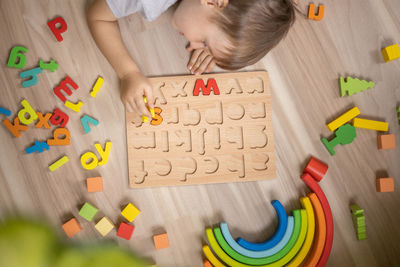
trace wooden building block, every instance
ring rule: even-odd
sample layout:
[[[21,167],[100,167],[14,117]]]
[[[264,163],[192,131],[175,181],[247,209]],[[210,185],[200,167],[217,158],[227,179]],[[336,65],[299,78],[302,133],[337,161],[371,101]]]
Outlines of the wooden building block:
[[[114,224],[106,217],[103,217],[95,226],[95,227],[99,233],[103,236],[105,236],[114,228]]]
[[[323,178],[326,173],[328,169],[328,165],[325,164],[319,160],[313,157],[311,157],[311,158],[307,165],[303,171],[304,172],[306,172],[312,175],[312,177],[318,181],[318,182]]]
[[[385,62],[387,62],[400,58],[400,48],[398,44],[394,44],[394,45],[389,46],[382,49],[382,54],[384,58]]]
[[[153,236],[153,239],[156,250],[167,248],[169,247],[169,242],[167,233],[163,233],[165,234],[161,234]]]
[[[372,120],[357,118],[355,118],[353,122],[353,126],[358,128],[362,128],[367,129],[379,131],[388,131],[389,127],[389,124],[386,122]]]
[[[122,221],[117,232],[117,236],[118,236],[127,240],[130,240],[134,230],[135,229],[134,226],[128,224],[123,222]]]
[[[90,192],[99,192],[103,191],[103,182],[102,177],[91,177],[86,179],[87,187],[87,191]]]
[[[394,179],[389,177],[385,178],[377,178],[376,181],[376,188],[377,192],[393,192],[394,190]]]
[[[91,203],[86,202],[82,207],[79,212],[79,215],[88,221],[92,221],[94,216],[97,214],[98,210],[97,208],[90,204]]]
[[[360,114],[360,112],[358,108],[357,107],[353,107],[353,108],[349,110],[331,122],[326,125],[329,130],[332,131],[336,130],[338,128],[354,118]]]
[[[76,219],[77,218],[72,218],[64,224],[63,223],[62,227],[66,234],[69,238],[75,235],[81,231],[82,229],[81,225],[79,223]]]
[[[371,81],[361,80],[357,78],[347,77],[348,78],[340,77],[339,80],[341,97],[345,97],[346,93],[350,96],[359,92],[365,91],[366,90],[375,86],[375,83]]]
[[[140,210],[135,207],[132,203],[130,203],[122,210],[121,215],[123,216],[130,222],[131,222],[140,214]]]
[[[382,150],[391,149],[395,148],[396,147],[395,136],[394,134],[385,134],[381,135],[378,135],[377,140],[378,149]]]
[[[50,171],[53,171],[57,169],[69,161],[69,158],[66,156],[64,156],[62,157],[53,163],[48,167]]]
[[[162,186],[172,186],[217,183],[239,182],[263,180],[275,178],[276,174],[270,88],[268,74],[264,71],[243,72],[208,74],[198,76],[190,75],[157,77],[149,78],[152,85],[155,102],[153,119],[147,118],[148,123],[143,123],[141,118],[134,113],[126,112],[126,119],[129,177],[129,183],[132,188],[140,188]]]

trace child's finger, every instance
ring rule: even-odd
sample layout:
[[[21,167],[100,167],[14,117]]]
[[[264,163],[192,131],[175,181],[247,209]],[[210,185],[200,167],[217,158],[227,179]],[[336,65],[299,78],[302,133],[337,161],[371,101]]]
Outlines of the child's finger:
[[[133,110],[130,104],[128,103],[130,102],[124,102],[124,105],[127,112],[132,113],[133,111]]]
[[[134,98],[136,99],[135,100],[136,106],[140,115],[145,116],[151,118],[152,116],[150,112],[146,107],[145,103],[143,99],[143,96],[138,96]]]
[[[127,101],[127,106],[129,106],[131,110],[131,112],[133,112],[137,114],[138,112],[136,105],[136,103],[135,103],[133,98],[130,98],[128,102]]]
[[[150,108],[154,108],[154,99],[153,90],[151,86],[147,86],[149,87],[145,87],[144,92],[145,95],[147,99],[147,103],[149,107]]]
[[[192,54],[191,58],[188,64],[188,69],[191,70],[192,70],[193,66],[197,60],[199,56],[202,52],[204,50],[200,49],[196,49]]]
[[[209,54],[204,50],[202,52],[197,59],[197,61],[195,63],[192,68],[192,73],[195,73],[201,64],[204,60]]]
[[[214,57],[209,63],[205,71],[207,73],[211,71],[212,71],[212,70],[215,66],[216,65],[215,62]]]
[[[213,58],[211,55],[207,55],[205,58],[201,59],[200,65],[198,67],[195,71],[195,74],[202,74],[205,70],[209,63]]]

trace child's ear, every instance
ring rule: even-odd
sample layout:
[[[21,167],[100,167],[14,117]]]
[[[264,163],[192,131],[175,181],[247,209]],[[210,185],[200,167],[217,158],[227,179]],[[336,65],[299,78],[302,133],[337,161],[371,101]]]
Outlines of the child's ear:
[[[228,5],[229,1],[230,0],[200,0],[202,5],[209,7],[214,8],[221,10],[222,10]]]

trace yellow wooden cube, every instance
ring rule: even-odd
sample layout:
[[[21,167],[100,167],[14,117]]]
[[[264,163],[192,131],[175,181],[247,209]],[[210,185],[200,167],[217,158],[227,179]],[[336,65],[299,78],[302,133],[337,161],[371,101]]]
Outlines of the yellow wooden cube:
[[[382,54],[384,58],[385,62],[387,62],[400,58],[400,48],[398,44],[394,44],[394,45],[389,46],[382,49]]]
[[[95,226],[95,227],[99,233],[103,236],[106,236],[114,227],[113,223],[106,217],[103,217]]]
[[[140,214],[140,210],[139,210],[131,203],[130,203],[122,210],[121,214],[130,222],[131,222]]]

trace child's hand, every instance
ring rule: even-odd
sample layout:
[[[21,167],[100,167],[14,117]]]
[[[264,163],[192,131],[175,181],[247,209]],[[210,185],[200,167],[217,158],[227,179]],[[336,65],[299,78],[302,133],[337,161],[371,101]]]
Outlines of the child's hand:
[[[138,72],[132,72],[125,75],[121,78],[121,99],[125,107],[128,112],[134,112],[141,116],[145,116],[151,118],[152,116],[149,110],[147,109],[142,96],[146,96],[149,109],[150,108],[154,108],[154,103],[153,90],[151,85],[148,79],[142,73]]]
[[[188,51],[193,51],[191,58],[187,66],[191,73],[194,74],[198,75],[203,73],[204,72],[209,72],[214,68],[215,64],[215,63],[214,59],[209,50],[207,47],[195,49],[194,49],[190,47],[189,46]]]

